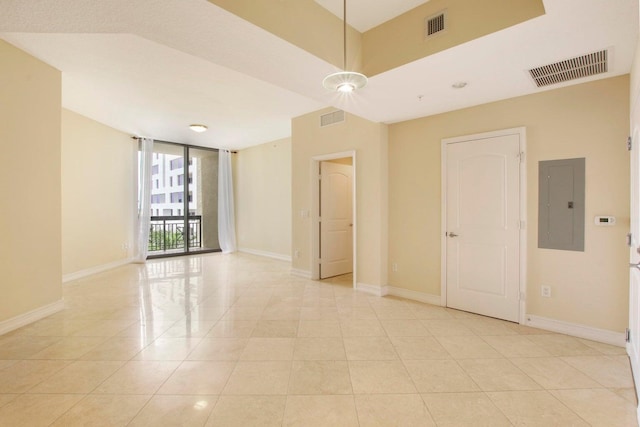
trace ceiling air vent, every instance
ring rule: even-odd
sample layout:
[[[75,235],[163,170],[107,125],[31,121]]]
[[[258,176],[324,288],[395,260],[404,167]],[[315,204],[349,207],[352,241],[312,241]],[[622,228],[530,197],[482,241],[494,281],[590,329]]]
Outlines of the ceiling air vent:
[[[430,16],[425,19],[425,39],[432,37],[444,31],[446,23],[446,11],[442,11],[434,15]]]
[[[563,82],[604,73],[608,71],[608,54],[607,50],[603,50],[578,57],[539,67],[529,70],[530,75],[534,81],[537,87],[542,87]]]
[[[345,116],[344,111],[340,110],[335,111],[330,113],[324,114],[320,116],[320,126],[323,127],[345,121]]]

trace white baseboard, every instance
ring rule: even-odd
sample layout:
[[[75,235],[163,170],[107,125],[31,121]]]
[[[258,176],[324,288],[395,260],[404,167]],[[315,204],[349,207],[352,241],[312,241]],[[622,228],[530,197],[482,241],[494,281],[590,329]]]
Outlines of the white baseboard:
[[[64,301],[61,299],[55,302],[19,315],[1,322],[0,323],[0,335],[7,333],[56,313],[64,309]]]
[[[238,248],[238,251],[245,253],[266,257],[283,261],[292,262],[292,257],[289,255],[280,254],[271,252],[254,249],[248,248]]]
[[[381,297],[386,295],[386,287],[382,287],[375,285],[374,285],[358,282],[355,287],[357,291],[359,291],[373,295]]]
[[[312,275],[310,271],[306,270],[292,268],[290,271],[291,274],[295,276],[300,277],[307,279],[311,279]]]
[[[547,330],[603,343],[621,347],[625,347],[626,343],[625,334],[621,332],[616,332],[568,322],[547,318],[528,314],[526,317],[526,325],[532,327]]]
[[[437,295],[429,294],[407,289],[395,287],[389,285],[385,287],[386,291],[385,294],[399,297],[417,301],[437,306],[441,306],[441,296]]]
[[[110,263],[97,266],[82,270],[76,272],[63,275],[62,282],[65,283],[92,275],[125,265],[134,262],[134,258],[127,258],[121,260],[115,261]]]

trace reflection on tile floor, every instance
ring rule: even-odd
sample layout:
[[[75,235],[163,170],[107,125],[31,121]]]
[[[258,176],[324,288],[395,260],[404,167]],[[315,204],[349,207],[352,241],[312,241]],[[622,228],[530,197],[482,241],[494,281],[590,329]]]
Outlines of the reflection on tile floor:
[[[180,258],[151,260],[145,266],[129,265],[64,285],[65,311],[0,337],[0,426],[306,426],[636,426],[635,396],[629,364],[624,349],[534,329],[458,311],[396,298],[380,298],[353,291],[351,274],[318,282],[290,276],[290,264],[243,254],[209,254]]]

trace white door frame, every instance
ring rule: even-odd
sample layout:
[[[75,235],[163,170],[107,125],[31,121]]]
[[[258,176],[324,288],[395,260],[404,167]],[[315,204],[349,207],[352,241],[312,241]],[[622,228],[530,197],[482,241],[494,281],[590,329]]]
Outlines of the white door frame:
[[[446,255],[447,207],[447,145],[453,143],[485,139],[515,134],[519,136],[521,153],[520,172],[520,226],[519,241],[520,258],[519,287],[520,293],[519,324],[526,324],[526,290],[527,244],[527,203],[526,144],[526,127],[521,127],[449,138],[441,139],[441,180],[442,184],[441,193],[441,305],[447,307],[447,259]]]
[[[626,351],[630,360],[632,374],[636,388],[640,387],[640,346],[638,339],[640,327],[639,288],[634,281],[633,275],[638,273],[632,265],[637,263],[639,259],[640,237],[637,230],[638,212],[636,208],[638,200],[638,176],[640,164],[637,144],[640,144],[640,94],[632,94],[632,104],[630,114],[630,129],[632,148],[630,152],[630,205],[630,217],[631,221],[629,229],[631,236],[629,256],[630,269],[629,274],[629,323],[628,327],[629,339],[626,344]],[[640,424],[640,403],[636,410],[636,418]]]
[[[356,289],[357,277],[357,214],[356,195],[357,181],[356,158],[356,150],[347,151],[315,156],[311,158],[311,216],[311,248],[310,252],[312,257],[311,280],[320,280],[320,265],[319,261],[320,257],[319,248],[320,239],[319,226],[319,203],[320,195],[318,181],[319,183],[319,166],[322,161],[333,160],[343,158],[351,158],[353,171],[352,188],[352,221],[353,225],[352,229],[353,249],[353,288]]]

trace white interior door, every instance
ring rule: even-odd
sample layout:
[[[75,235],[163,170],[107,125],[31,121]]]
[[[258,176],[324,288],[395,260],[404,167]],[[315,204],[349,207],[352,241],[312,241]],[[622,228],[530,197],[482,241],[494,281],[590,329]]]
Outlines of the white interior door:
[[[631,191],[630,198],[630,231],[631,235],[630,256],[630,294],[629,323],[630,339],[627,345],[627,351],[629,355],[636,384],[640,384],[640,266],[640,152],[638,145],[640,141],[640,95],[635,101],[631,116],[632,142],[630,173],[630,187]]]
[[[446,144],[446,306],[511,321],[519,321],[520,271],[520,134],[511,134],[474,140],[465,140]]]
[[[353,166],[325,161],[320,163],[320,278],[322,279],[352,272],[353,268],[353,217],[352,194]]]

